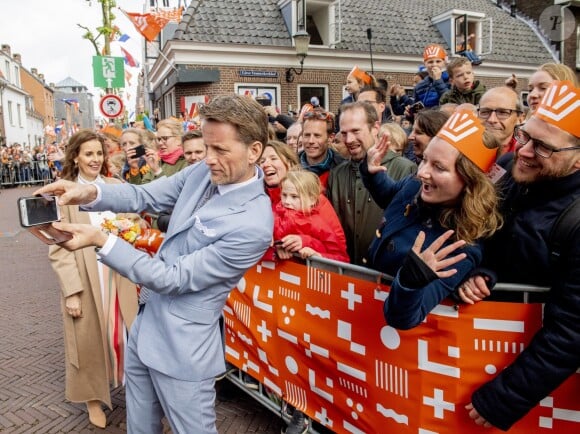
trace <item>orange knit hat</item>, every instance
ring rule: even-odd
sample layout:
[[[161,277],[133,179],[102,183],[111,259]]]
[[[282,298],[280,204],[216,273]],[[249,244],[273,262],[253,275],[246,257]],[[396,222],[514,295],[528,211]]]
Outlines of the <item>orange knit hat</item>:
[[[444,140],[453,146],[484,172],[488,172],[495,161],[497,154],[497,149],[490,149],[485,146],[483,142],[483,136],[485,129],[480,121],[471,110],[461,109],[451,115],[451,116],[439,131],[436,136]]]
[[[447,56],[446,52],[444,48],[437,44],[431,44],[427,46],[426,46],[423,53],[423,57],[424,61],[426,61],[430,59],[440,59],[445,60]]]
[[[355,65],[349,74],[356,78],[358,81],[363,83],[366,85],[370,85],[372,82],[371,76],[367,73],[359,68]]]
[[[569,133],[580,139],[580,90],[573,85],[571,81],[554,81],[546,91],[539,106],[533,116],[553,125]]]

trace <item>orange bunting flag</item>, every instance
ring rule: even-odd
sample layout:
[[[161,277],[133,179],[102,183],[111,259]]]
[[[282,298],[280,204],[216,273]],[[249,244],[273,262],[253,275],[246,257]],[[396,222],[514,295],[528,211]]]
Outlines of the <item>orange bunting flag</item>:
[[[130,84],[130,82],[132,78],[132,74],[126,69],[125,70],[125,77],[127,84],[131,85]]]
[[[175,8],[171,10],[161,10],[151,13],[156,17],[157,17],[161,19],[164,19],[170,22],[174,22],[179,23],[181,20],[183,9],[184,8],[180,6],[179,8]]]
[[[140,34],[149,42],[153,41],[169,21],[168,19],[161,16],[148,13],[143,14],[126,12],[121,9],[121,10],[132,23]]]

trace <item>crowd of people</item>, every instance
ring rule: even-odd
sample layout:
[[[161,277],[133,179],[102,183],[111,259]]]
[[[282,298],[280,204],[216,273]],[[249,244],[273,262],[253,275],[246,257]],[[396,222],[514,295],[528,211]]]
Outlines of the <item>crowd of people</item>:
[[[345,81],[349,95],[333,113],[313,101],[303,107],[296,119],[279,115],[275,108],[244,96],[217,96],[201,108],[201,129],[187,132],[177,118],[158,121],[155,132],[134,128],[103,135],[84,130],[72,136],[64,151],[61,180],[38,190],[58,195],[69,219],[53,226],[74,235],[72,240],[51,248],[50,258],[61,282],[67,363],[66,399],[87,404],[90,421],[101,428],[107,423],[101,404],[111,406],[108,387],[126,379],[128,432],[161,432],[161,418],[165,414],[174,432],[215,433],[214,379],[226,370],[219,320],[227,295],[245,272],[262,258],[277,261],[318,256],[371,268],[394,277],[382,314],[389,325],[403,330],[417,326],[440,301],[448,297],[470,305],[490,296],[496,281],[550,286],[542,328],[515,362],[477,390],[465,410],[476,424],[508,429],[579,367],[580,324],[580,214],[580,90],[574,73],[564,65],[544,64],[531,76],[526,110],[514,89],[514,76],[507,79],[504,86],[488,89],[474,77],[473,65],[464,56],[448,62],[444,47],[429,45],[424,52],[424,68],[410,97],[398,83],[390,85],[355,66]],[[102,219],[115,213],[144,213],[156,214],[154,225],[167,234],[158,252],[152,256],[99,229]],[[294,410],[286,434],[305,433],[311,424],[307,416]],[[553,235],[565,231],[565,241],[555,246]],[[559,219],[568,212],[577,218]]]

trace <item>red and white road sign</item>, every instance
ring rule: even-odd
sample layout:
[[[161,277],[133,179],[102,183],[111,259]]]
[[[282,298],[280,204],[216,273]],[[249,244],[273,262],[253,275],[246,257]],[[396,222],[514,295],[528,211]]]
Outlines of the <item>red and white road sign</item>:
[[[102,114],[106,117],[111,118],[115,118],[119,116],[123,113],[124,107],[123,103],[120,97],[116,95],[112,94],[107,94],[101,98],[99,104],[99,108]]]

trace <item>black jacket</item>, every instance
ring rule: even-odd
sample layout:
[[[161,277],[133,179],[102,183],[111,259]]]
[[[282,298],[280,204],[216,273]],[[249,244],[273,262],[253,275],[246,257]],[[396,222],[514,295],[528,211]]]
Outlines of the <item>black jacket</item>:
[[[580,231],[576,231],[569,241],[567,253],[560,262],[550,263],[550,232],[557,218],[580,194],[580,171],[566,177],[527,185],[516,184],[509,172],[505,175],[503,211],[506,220],[504,226],[485,247],[484,262],[486,266],[497,271],[500,282],[511,282],[528,283],[550,287],[544,310],[543,326],[520,356],[493,380],[480,387],[472,396],[472,402],[479,413],[493,425],[503,430],[508,429],[577,370],[580,365]]]

